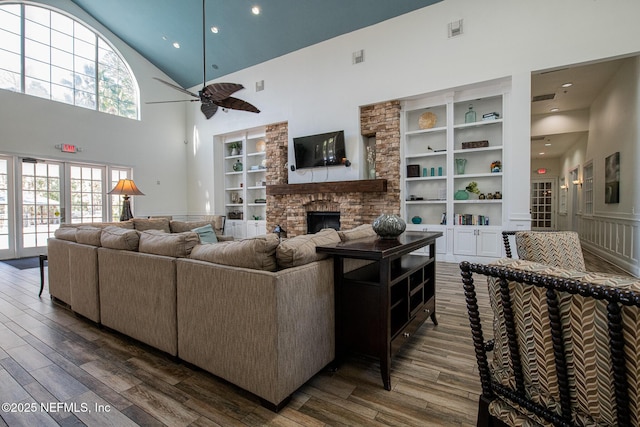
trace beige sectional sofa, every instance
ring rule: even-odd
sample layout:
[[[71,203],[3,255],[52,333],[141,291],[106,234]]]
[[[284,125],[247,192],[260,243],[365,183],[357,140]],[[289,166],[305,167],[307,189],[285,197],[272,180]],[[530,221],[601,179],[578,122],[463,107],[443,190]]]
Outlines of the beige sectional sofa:
[[[313,235],[299,236],[280,242],[275,233],[248,239],[200,245],[197,233],[189,231],[203,223],[162,220],[134,221],[130,223],[61,228],[49,242],[49,287],[51,296],[68,304],[72,310],[94,321],[208,371],[260,397],[265,406],[277,411],[286,403],[293,392],[334,359],[334,316],[333,263],[322,254],[315,254],[315,246],[374,234],[370,225],[344,232],[327,229]]]

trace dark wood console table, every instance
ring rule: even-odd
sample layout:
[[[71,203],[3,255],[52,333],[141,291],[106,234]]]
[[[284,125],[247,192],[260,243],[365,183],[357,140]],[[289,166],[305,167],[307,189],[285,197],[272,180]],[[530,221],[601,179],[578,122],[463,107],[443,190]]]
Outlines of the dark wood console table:
[[[336,365],[348,350],[379,357],[384,388],[391,390],[390,368],[391,359],[400,348],[425,321],[429,315],[436,326],[435,303],[436,299],[435,284],[435,240],[443,234],[439,232],[404,232],[398,239],[388,240],[375,237],[316,247],[317,252],[331,254],[334,259],[335,304],[336,316]],[[370,260],[374,262],[344,274],[344,258]],[[410,255],[410,253],[429,245],[429,256]]]

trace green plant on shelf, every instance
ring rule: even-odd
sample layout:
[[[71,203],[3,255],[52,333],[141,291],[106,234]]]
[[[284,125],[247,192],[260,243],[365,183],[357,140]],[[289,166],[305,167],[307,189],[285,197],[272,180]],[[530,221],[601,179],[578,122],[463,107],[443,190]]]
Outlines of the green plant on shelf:
[[[469,193],[479,194],[480,192],[479,188],[478,190],[477,182],[473,181],[466,186],[466,191],[471,192]]]

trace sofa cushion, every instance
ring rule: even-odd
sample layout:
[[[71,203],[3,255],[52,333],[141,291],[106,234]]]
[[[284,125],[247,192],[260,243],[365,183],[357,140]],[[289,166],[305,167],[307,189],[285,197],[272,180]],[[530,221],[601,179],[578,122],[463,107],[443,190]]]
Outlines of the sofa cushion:
[[[102,222],[80,223],[74,223],[68,224],[70,223],[61,224],[60,228],[76,228],[89,226],[99,228],[104,228],[110,226],[112,226],[129,229],[134,229],[133,223],[130,219],[126,221],[108,222]]]
[[[133,218],[134,228],[139,231],[156,230],[160,230],[169,233],[171,232],[170,227],[170,220],[167,218]]]
[[[207,225],[211,225],[214,230],[218,234],[222,231],[218,229],[217,230],[215,221],[200,220],[202,221],[182,221],[174,220],[170,222],[170,228],[172,233],[191,231],[196,228],[202,227]]]
[[[172,257],[188,257],[191,253],[193,247],[199,243],[199,239],[198,234],[194,232],[174,233],[166,233],[159,230],[148,230],[140,233],[139,252],[161,255]]]
[[[212,245],[198,245],[194,247],[189,258],[193,259],[231,266],[270,271],[275,271],[277,267],[275,254],[279,241],[278,236],[272,233],[252,238],[235,241],[222,242]]]
[[[54,236],[58,239],[69,241],[76,242],[76,228],[74,227],[61,227],[57,229],[56,229],[54,233]]]
[[[200,243],[205,244],[217,243],[218,241],[214,230],[211,224],[208,224],[203,226],[195,228],[192,231],[198,234],[200,241]]]
[[[348,241],[371,237],[375,237],[377,235],[373,229],[371,224],[364,224],[350,230],[342,230],[338,231],[338,235],[339,235],[342,242],[346,242]]]
[[[95,227],[91,226],[82,226],[77,228],[76,233],[76,240],[78,243],[95,246],[101,246],[101,240],[102,228]]]
[[[113,226],[109,226],[104,228],[101,234],[101,245],[106,248],[124,250],[137,251],[139,243],[139,234],[136,230],[132,230]]]
[[[315,234],[299,235],[284,241],[277,247],[276,256],[279,267],[288,268],[303,265],[318,260],[327,258],[328,254],[316,253],[316,246],[337,243],[341,241],[337,231],[333,229],[329,228],[322,230]]]

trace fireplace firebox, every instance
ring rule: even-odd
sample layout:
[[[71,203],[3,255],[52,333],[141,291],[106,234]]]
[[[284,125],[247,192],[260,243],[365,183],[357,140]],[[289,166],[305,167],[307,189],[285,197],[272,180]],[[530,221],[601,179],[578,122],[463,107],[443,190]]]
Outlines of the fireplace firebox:
[[[317,232],[325,228],[332,228],[336,230],[340,230],[340,212],[315,212],[307,212],[307,233],[312,234]]]

